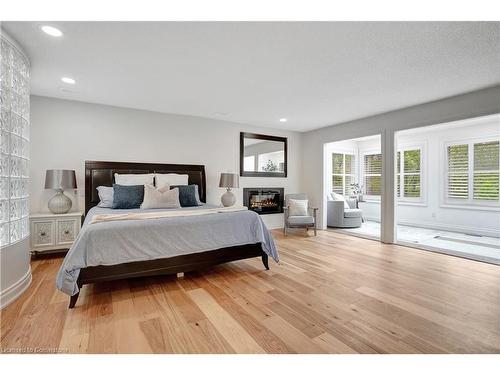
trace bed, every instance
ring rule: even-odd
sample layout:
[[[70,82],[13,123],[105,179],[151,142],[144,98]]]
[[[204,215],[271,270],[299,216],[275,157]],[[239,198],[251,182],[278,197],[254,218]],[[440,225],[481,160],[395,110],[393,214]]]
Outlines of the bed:
[[[69,308],[73,308],[78,300],[80,289],[86,284],[122,279],[189,272],[219,264],[254,257],[261,257],[265,268],[269,270],[269,255],[278,262],[278,256],[272,237],[259,216],[252,211],[221,212],[199,215],[195,210],[217,210],[213,207],[206,204],[206,180],[204,165],[158,164],[92,161],[85,161],[85,220],[77,239],[67,254],[59,271],[56,283],[58,288],[70,296]],[[119,211],[121,212],[152,211],[156,210],[116,210],[97,207],[99,198],[96,188],[100,186],[112,186],[115,173],[124,174],[169,173],[185,174],[189,175],[189,183],[198,185],[199,197],[204,206],[178,209],[189,210],[190,214],[179,213],[180,217],[164,217],[147,220],[129,220],[98,223],[91,223],[95,216]]]

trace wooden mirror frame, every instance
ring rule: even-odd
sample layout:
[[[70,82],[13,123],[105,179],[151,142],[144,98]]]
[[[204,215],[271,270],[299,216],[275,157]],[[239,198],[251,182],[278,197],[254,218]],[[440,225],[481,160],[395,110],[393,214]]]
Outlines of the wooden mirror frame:
[[[287,177],[287,137],[282,137],[267,135],[251,133],[244,132],[240,132],[240,176],[245,177]],[[284,172],[270,172],[248,171],[244,171],[244,138],[259,139],[280,142],[284,143]]]

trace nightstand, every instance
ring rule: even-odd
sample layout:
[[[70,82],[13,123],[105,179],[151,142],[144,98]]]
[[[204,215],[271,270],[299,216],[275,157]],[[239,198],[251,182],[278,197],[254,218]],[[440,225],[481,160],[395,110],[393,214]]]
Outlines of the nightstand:
[[[33,254],[59,252],[70,248],[80,231],[82,216],[82,212],[72,212],[65,214],[54,214],[48,213],[34,214],[30,215],[31,250]]]

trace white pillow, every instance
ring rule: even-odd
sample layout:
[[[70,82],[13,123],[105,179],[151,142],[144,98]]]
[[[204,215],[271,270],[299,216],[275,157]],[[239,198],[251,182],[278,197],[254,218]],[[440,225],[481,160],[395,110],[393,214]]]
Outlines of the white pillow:
[[[121,174],[115,173],[115,183],[119,185],[131,186],[134,185],[144,185],[149,184],[153,185],[154,173],[146,174]]]
[[[157,186],[161,186],[161,187],[168,184],[169,185],[188,185],[189,175],[185,174],[181,174],[170,173],[166,174],[155,174],[156,187]]]
[[[168,185],[165,186],[157,190],[153,185],[148,184],[144,186],[144,198],[143,202],[140,207],[141,209],[162,208],[181,208],[179,197],[179,189],[175,188],[170,190]]]
[[[104,186],[100,186],[98,187],[97,188],[98,194],[100,201],[97,206],[99,207],[108,208],[112,208],[113,206],[113,187]]]
[[[344,203],[344,209],[350,209],[350,207],[345,198],[343,195],[333,192],[331,193],[334,201],[343,201]]]
[[[288,200],[289,210],[289,216],[307,216],[308,200],[302,200],[290,199]]]

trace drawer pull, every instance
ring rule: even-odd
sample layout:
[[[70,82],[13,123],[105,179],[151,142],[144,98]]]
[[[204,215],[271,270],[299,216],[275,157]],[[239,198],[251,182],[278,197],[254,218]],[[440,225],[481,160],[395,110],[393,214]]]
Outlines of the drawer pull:
[[[64,230],[64,234],[66,234],[66,235],[70,233],[69,230]]]
[[[40,236],[43,236],[41,237],[46,236],[46,232],[45,231],[41,231],[40,234]]]

